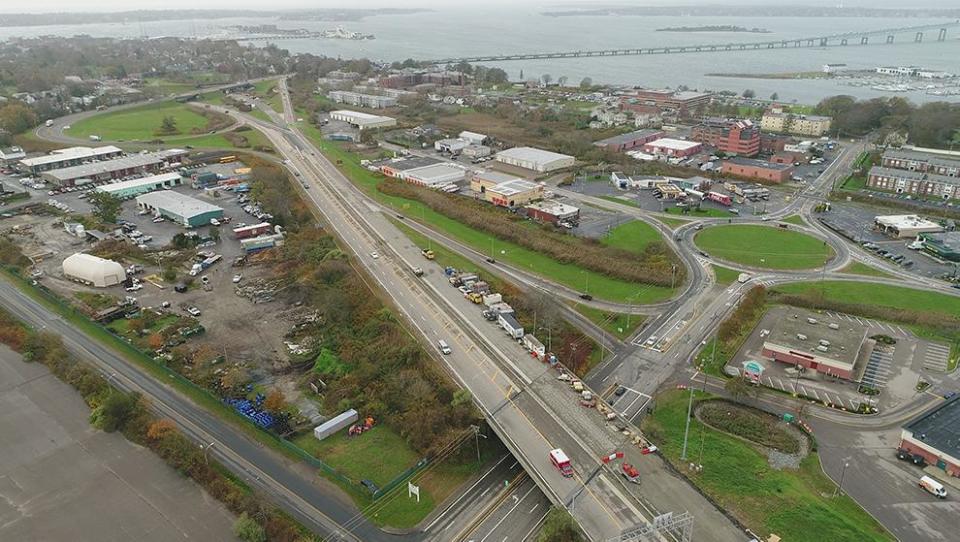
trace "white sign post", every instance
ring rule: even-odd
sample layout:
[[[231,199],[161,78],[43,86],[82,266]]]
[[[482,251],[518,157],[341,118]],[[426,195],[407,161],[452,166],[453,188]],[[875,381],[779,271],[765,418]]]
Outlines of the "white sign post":
[[[408,498],[412,496],[412,495],[416,495],[418,504],[420,501],[420,490],[419,486],[412,484],[412,482],[408,482]]]

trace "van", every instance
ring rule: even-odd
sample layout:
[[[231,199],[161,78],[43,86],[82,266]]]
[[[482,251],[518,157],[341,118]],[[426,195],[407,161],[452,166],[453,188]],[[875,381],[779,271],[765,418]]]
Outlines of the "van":
[[[918,485],[925,490],[935,496],[941,499],[945,499],[947,495],[947,492],[942,484],[931,477],[927,476],[922,476],[919,481]]]
[[[444,355],[448,355],[452,353],[452,351],[448,344],[443,340],[438,340],[437,344],[439,351]]]

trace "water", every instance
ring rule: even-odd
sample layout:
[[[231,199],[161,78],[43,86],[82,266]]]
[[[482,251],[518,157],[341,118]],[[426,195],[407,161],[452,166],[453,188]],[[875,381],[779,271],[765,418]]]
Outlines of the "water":
[[[299,52],[347,58],[367,57],[378,60],[424,59],[491,54],[777,40],[862,30],[941,23],[928,19],[648,17],[605,16],[601,17],[544,17],[533,7],[520,6],[490,10],[460,8],[405,15],[377,16],[342,24],[348,30],[374,34],[377,40],[367,41],[306,39],[277,41],[280,47]],[[960,56],[960,29],[948,29],[948,42],[935,43],[936,32],[927,32],[928,43],[912,44],[912,36],[896,36],[904,44],[892,46],[879,45],[774,51],[758,51],[605,58],[534,60],[501,63],[511,78],[535,78],[548,72],[555,79],[564,75],[572,85],[589,76],[596,83],[627,84],[655,87],[686,85],[693,88],[741,92],[748,87],[762,98],[776,92],[781,100],[812,104],[829,95],[850,94],[863,98],[890,95],[867,87],[850,87],[836,80],[770,80],[706,77],[706,73],[726,72],[751,73],[819,71],[825,63],[845,63],[852,69],[871,69],[878,65],[915,65],[951,72],[960,71],[952,60]],[[0,28],[0,40],[12,36],[84,34],[119,37],[162,36],[199,37],[225,34],[228,25],[272,23],[282,28],[304,28],[315,31],[334,27],[337,23],[238,19],[224,19],[24,28]],[[771,29],[769,34],[731,33],[675,33],[653,32],[658,27],[730,24]],[[936,97],[917,91],[896,94],[917,102],[960,99]],[[870,38],[881,42],[882,35]]]

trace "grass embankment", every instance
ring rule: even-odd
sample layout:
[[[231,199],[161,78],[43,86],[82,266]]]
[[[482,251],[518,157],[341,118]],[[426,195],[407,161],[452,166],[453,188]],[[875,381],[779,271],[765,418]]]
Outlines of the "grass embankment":
[[[186,105],[172,101],[167,101],[116,111],[99,114],[78,121],[65,133],[73,137],[84,138],[95,135],[106,141],[133,140],[149,141],[159,138],[166,140],[182,137],[191,137],[191,132],[203,130],[208,125],[208,119]],[[174,121],[179,134],[165,135],[157,135],[165,117],[171,117]]]
[[[610,312],[576,303],[573,308],[604,330],[622,340],[629,338],[645,320],[647,316],[641,315],[634,315]]]
[[[776,470],[770,467],[765,456],[748,443],[713,429],[694,419],[689,428],[693,439],[702,439],[703,454],[692,457],[704,467],[701,472],[689,475],[694,483],[763,539],[772,533],[792,542],[820,542],[825,535],[833,542],[857,542],[894,540],[883,527],[847,496],[832,497],[835,486],[822,472],[816,453],[803,458],[799,470]],[[686,419],[688,397],[686,392],[671,390],[657,397],[655,412],[644,419],[642,429],[658,446],[665,457],[679,469],[686,470],[680,456]]]
[[[863,152],[853,164],[851,174],[841,182],[839,189],[849,191],[857,191],[865,188],[869,171],[879,157],[877,153]]]
[[[799,215],[794,214],[784,218],[779,221],[797,225],[802,226],[807,225],[803,218]]]
[[[833,249],[824,241],[799,232],[778,228],[756,225],[723,225],[706,228],[695,236],[696,245],[714,257],[752,267],[775,269],[808,269],[823,266],[834,254]]]
[[[277,80],[267,80],[259,82],[254,85],[254,93],[265,101],[272,109],[278,113],[283,113],[282,98],[278,90]]]
[[[625,250],[636,253],[642,253],[649,244],[661,240],[661,235],[656,229],[645,222],[639,220],[635,220],[620,225],[613,228],[599,241],[604,245]]]
[[[893,309],[900,309],[930,313],[937,313],[955,318],[960,317],[960,298],[935,292],[877,283],[841,281],[818,281],[814,282],[783,284],[775,287],[773,291],[791,294],[821,294],[825,298],[851,304],[876,306]]]
[[[725,286],[737,281],[741,272],[736,270],[714,264],[710,264],[712,266],[717,284]]]
[[[669,299],[675,291],[666,287],[642,286],[642,291],[636,283],[613,278],[569,264],[562,264],[545,255],[509,242],[495,239],[490,235],[467,226],[432,210],[426,205],[414,200],[384,194],[377,190],[377,185],[384,181],[384,177],[360,166],[359,159],[336,144],[323,140],[319,130],[309,124],[301,123],[304,133],[313,140],[327,157],[335,162],[340,159],[339,168],[349,179],[373,198],[395,209],[407,217],[421,222],[440,231],[482,253],[491,253],[491,239],[495,258],[532,272],[578,291],[587,290],[595,297],[619,302],[653,303]]]
[[[893,278],[891,275],[881,270],[874,268],[862,263],[854,261],[839,270],[840,273],[886,278]]]
[[[690,222],[690,220],[683,219],[670,217],[658,216],[655,218],[670,228],[675,229],[684,225]]]

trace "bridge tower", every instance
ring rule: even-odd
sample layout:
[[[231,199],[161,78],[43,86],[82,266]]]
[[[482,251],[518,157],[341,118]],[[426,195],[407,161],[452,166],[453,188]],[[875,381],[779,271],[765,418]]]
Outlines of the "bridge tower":
[[[642,526],[624,530],[620,536],[610,539],[606,542],[659,542],[663,540],[675,540],[679,542],[691,542],[692,538],[694,517],[688,512],[677,514],[670,512],[654,517],[651,523]]]
[[[938,42],[942,42],[946,40],[947,29],[942,27],[939,31],[937,39]]]
[[[923,32],[917,32],[914,40],[917,43],[921,43],[923,39]]]

